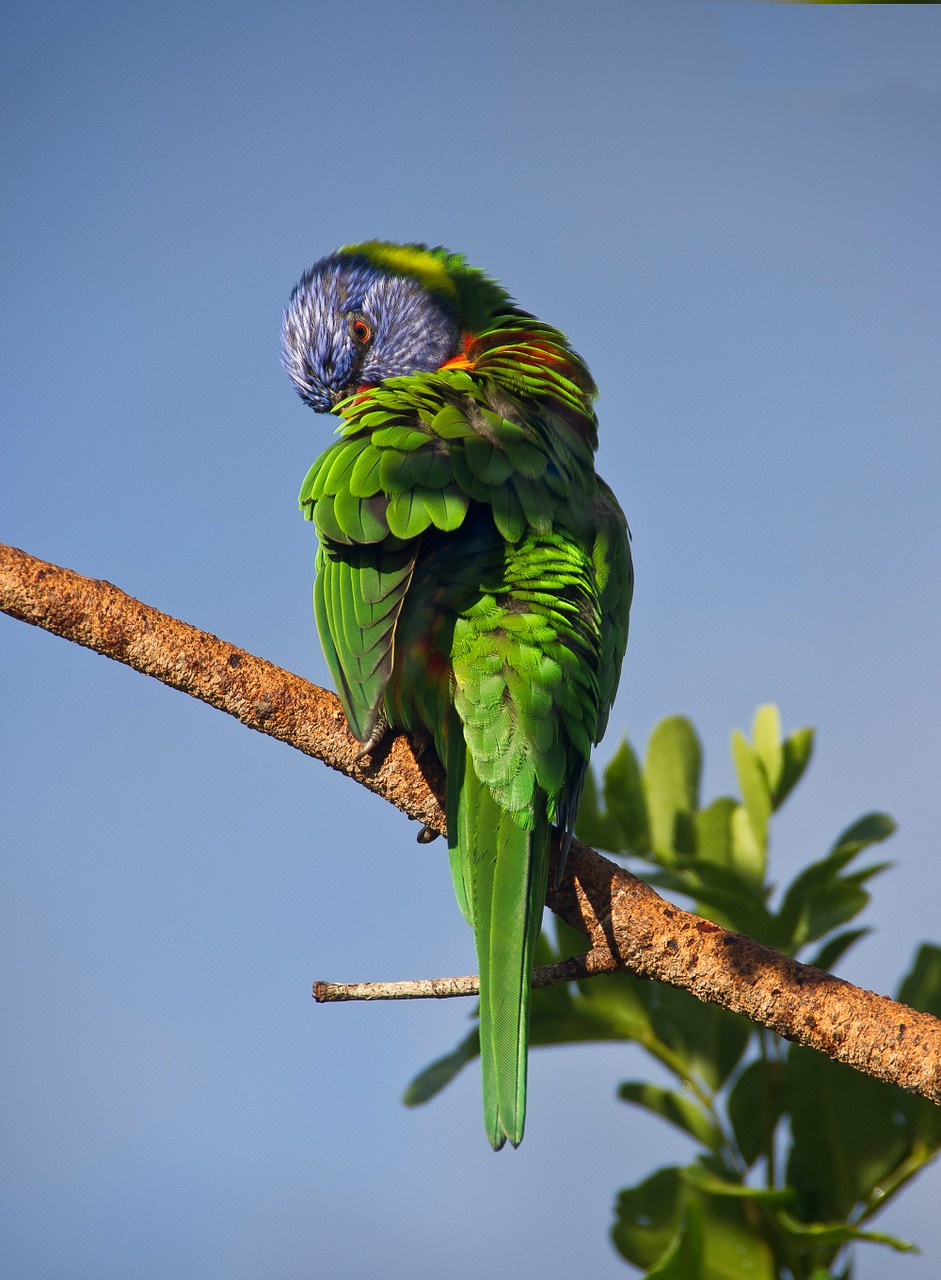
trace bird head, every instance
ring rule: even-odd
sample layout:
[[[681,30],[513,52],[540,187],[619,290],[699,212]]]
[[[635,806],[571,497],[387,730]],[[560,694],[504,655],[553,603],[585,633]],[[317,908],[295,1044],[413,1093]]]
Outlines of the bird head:
[[[388,378],[436,370],[460,351],[459,294],[443,258],[421,246],[403,246],[372,242],[348,247],[321,259],[305,272],[292,292],[282,323],[283,363],[300,397],[316,411],[326,412],[361,387],[374,385]]]

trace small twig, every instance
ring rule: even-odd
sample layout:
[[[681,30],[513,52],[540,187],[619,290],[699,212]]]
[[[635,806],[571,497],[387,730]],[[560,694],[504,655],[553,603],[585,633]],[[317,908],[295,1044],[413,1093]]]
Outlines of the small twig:
[[[475,975],[458,977],[369,983],[342,984],[319,981],[313,984],[313,998],[319,1003],[354,1001],[421,999],[427,998],[444,999],[479,995],[479,978]],[[533,989],[579,980],[592,976],[582,955],[533,969],[531,985]]]
[[[477,995],[479,990],[479,983],[476,975],[458,977],[367,983],[342,984],[319,981],[314,983],[312,992],[314,1000],[320,1003],[359,1001],[423,999],[429,998],[442,999]]]

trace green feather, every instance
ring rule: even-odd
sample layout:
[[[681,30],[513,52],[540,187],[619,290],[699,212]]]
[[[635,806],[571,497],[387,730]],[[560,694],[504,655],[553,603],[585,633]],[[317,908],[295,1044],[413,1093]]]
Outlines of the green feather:
[[[465,440],[464,455],[471,473],[486,486],[494,486],[503,484],[513,472],[512,462],[504,450],[487,439],[476,437]]]
[[[320,484],[323,493],[336,494],[345,492],[349,475],[357,459],[361,446],[357,440],[350,441],[345,439],[333,446],[329,463],[325,468]]]
[[[418,491],[423,505],[432,523],[439,529],[446,531],[452,531],[460,527],[467,510],[468,502],[467,496],[459,492],[455,486],[451,486],[447,489],[432,490],[426,489]]]
[[[519,541],[526,529],[526,523],[521,506],[515,492],[507,482],[493,489],[491,499],[493,518],[499,533],[507,542],[512,543]]]
[[[390,528],[384,511],[385,503],[383,499],[367,498],[359,498],[353,495],[349,488],[343,488],[334,497],[333,510],[336,521],[351,543],[356,544],[378,542],[388,533]]]
[[[430,517],[416,490],[407,490],[394,494],[390,499],[387,510],[387,517],[390,531],[396,536],[403,539],[411,539],[416,537],[426,529],[431,522]]]
[[[430,424],[433,434],[444,440],[470,438],[474,436],[473,429],[460,409],[454,405],[447,405],[434,416]]]
[[[349,484],[350,493],[357,497],[369,497],[379,492],[381,487],[380,476],[380,466],[383,455],[382,451],[369,442],[360,452],[350,475]]]
[[[313,509],[313,517],[318,536],[322,545],[350,543],[350,539],[337,518],[335,511],[335,500],[333,496],[323,495],[316,503]]]
[[[416,430],[407,426],[395,425],[382,427],[372,433],[372,442],[378,447],[385,449],[394,449],[408,451],[419,447],[428,442],[429,437],[425,432]]]
[[[543,812],[532,833],[520,827],[513,816],[493,801],[487,787],[468,787],[467,803],[474,806],[468,854],[473,863],[475,937],[480,967],[480,1029],[485,1125],[492,1146],[498,1151],[507,1139],[515,1147],[522,1141],[526,1107],[527,1047],[532,959],[540,929],[547,884],[549,831],[547,815]]]

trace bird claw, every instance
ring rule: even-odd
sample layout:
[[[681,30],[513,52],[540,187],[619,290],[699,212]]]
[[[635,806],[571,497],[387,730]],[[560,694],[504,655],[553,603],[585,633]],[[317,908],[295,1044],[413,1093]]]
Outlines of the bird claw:
[[[389,735],[391,727],[384,713],[380,712],[375,725],[368,739],[354,758],[354,763],[359,763],[368,756],[372,756],[381,745],[385,742]]]
[[[427,825],[423,825],[416,838],[417,842],[421,844],[428,844],[439,838],[441,833]]]

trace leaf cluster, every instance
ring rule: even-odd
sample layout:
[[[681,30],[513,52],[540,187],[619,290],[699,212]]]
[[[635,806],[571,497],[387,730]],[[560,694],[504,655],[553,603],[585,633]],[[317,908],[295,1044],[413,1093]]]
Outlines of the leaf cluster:
[[[638,1043],[672,1078],[672,1085],[626,1080],[617,1091],[625,1103],[648,1110],[687,1135],[696,1147],[688,1165],[662,1168],[618,1195],[611,1239],[624,1259],[657,1280],[782,1280],[850,1280],[853,1262],[847,1246],[866,1241],[909,1252],[915,1246],[869,1229],[870,1220],[941,1148],[941,1109],[807,1049],[785,1043],[749,1021],[666,985],[620,974],[534,991],[530,1041],[533,1046],[614,1039]],[[860,855],[892,834],[896,825],[885,813],[869,812],[846,829],[823,857],[809,864],[778,894],[767,878],[771,820],[804,774],[813,750],[813,730],[804,728],[783,736],[776,706],[758,708],[750,738],[735,730],[731,746],[741,797],[721,796],[701,806],[702,748],[691,723],[679,715],[664,720],[652,731],[642,763],[625,739],[598,781],[589,771],[576,829],[582,841],[631,860],[651,885],[691,899],[695,912],[779,950],[829,970],[868,930],[851,924],[869,902],[868,881],[891,864],[881,861],[859,863]],[[896,994],[909,1006],[941,1016],[941,948],[924,944]],[[430,1065],[411,1082],[403,1100],[411,1106],[432,1098],[479,1052],[475,1027],[453,1051]],[[538,965],[584,951],[585,939],[557,920],[554,939],[540,938]]]

